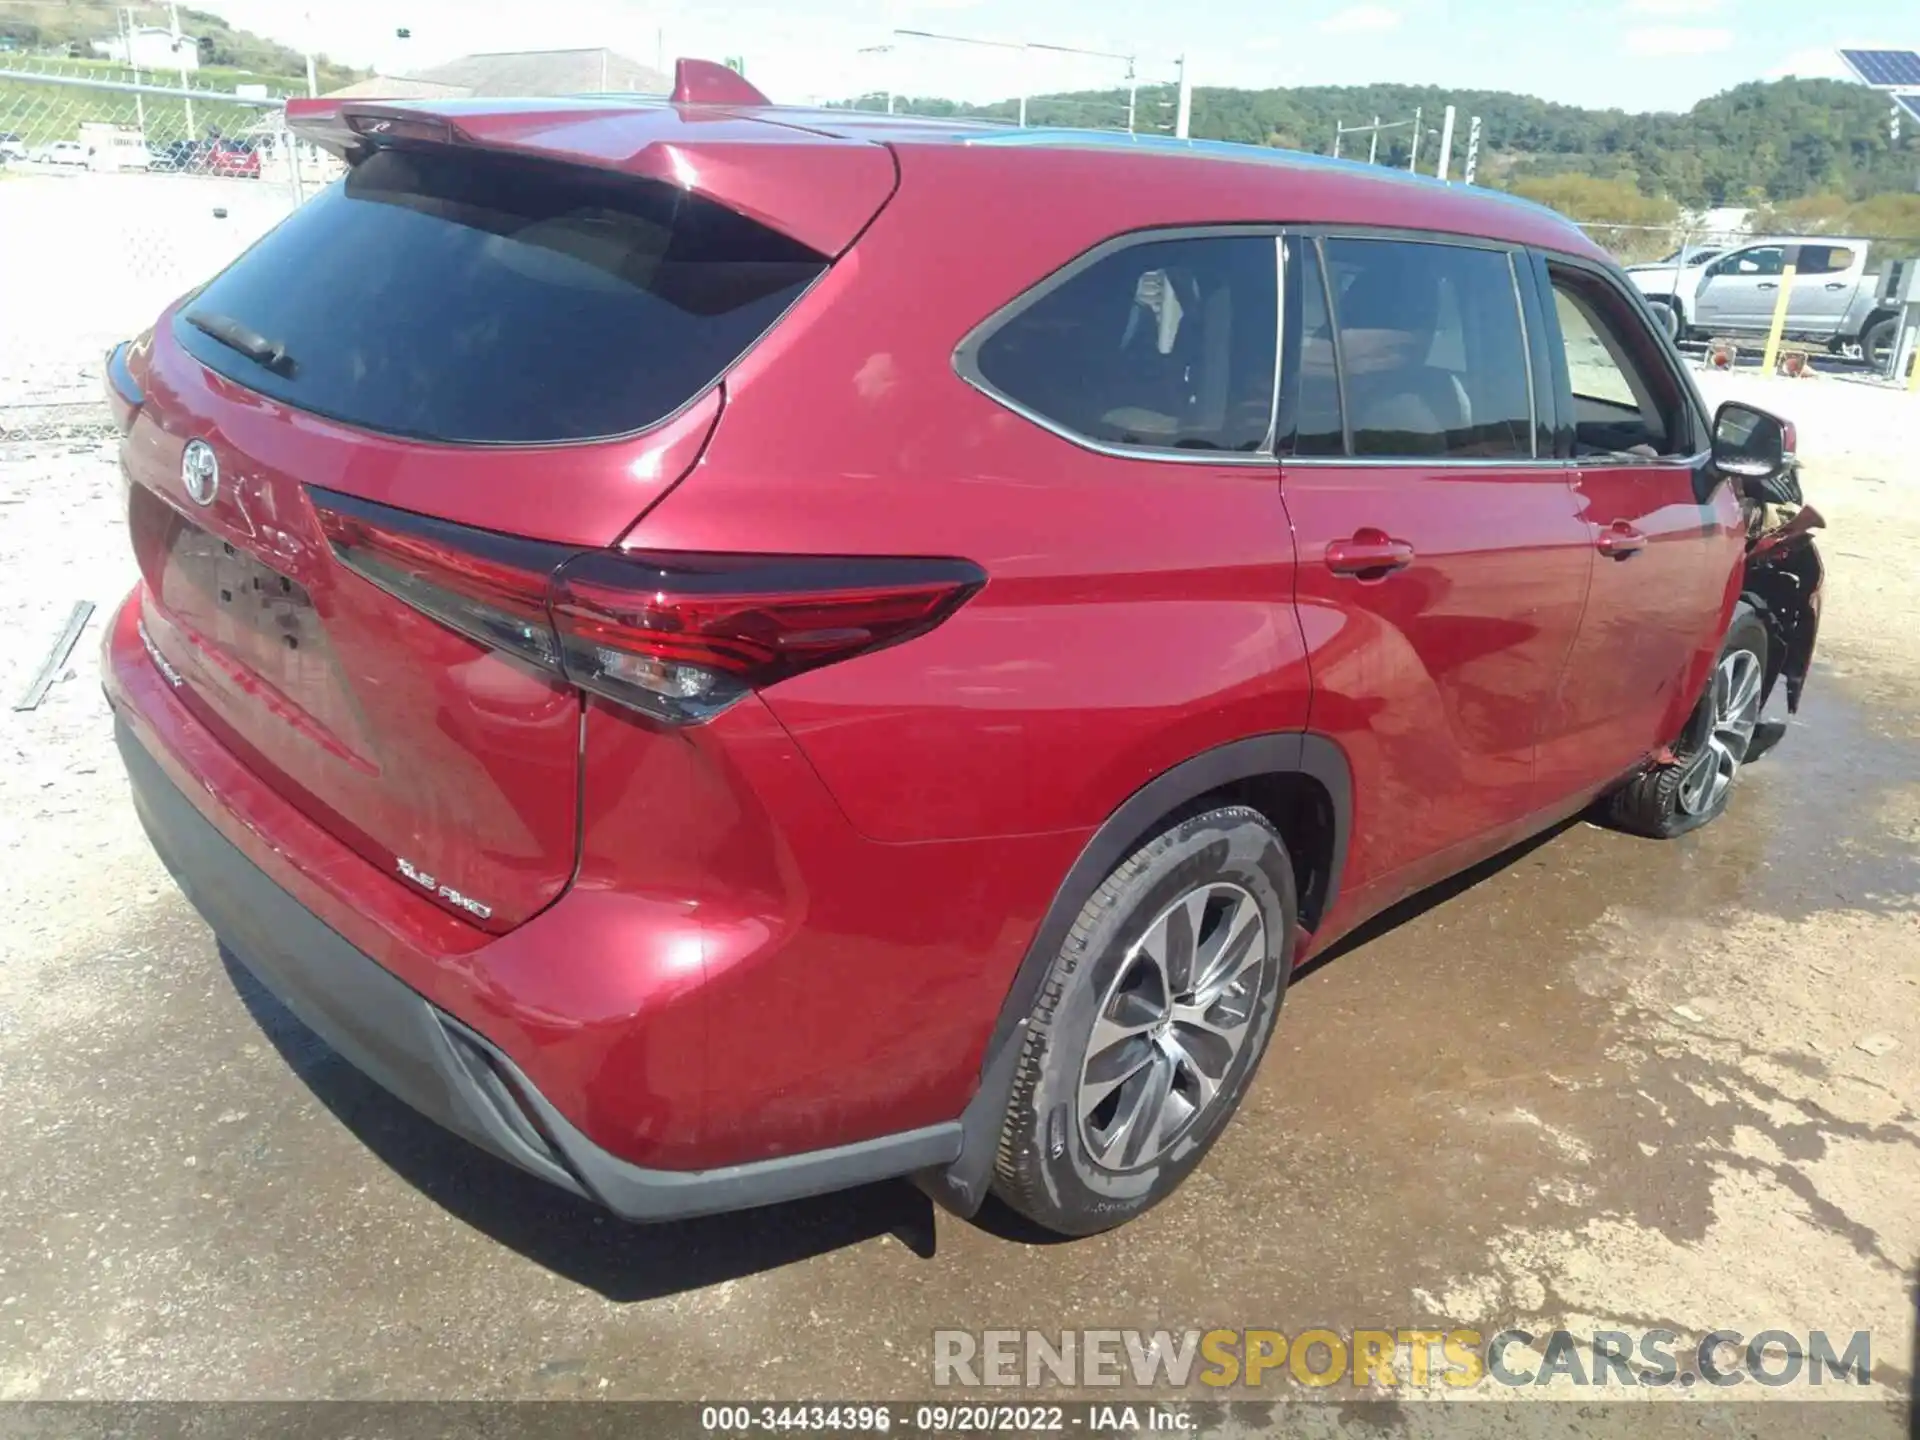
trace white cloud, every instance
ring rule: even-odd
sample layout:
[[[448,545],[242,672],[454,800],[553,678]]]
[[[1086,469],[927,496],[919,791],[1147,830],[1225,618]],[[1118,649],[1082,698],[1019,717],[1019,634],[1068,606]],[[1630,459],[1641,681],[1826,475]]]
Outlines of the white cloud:
[[[1627,51],[1631,54],[1648,57],[1694,56],[1718,52],[1730,48],[1734,39],[1732,31],[1724,28],[1675,25],[1664,25],[1630,29],[1625,36]]]
[[[1713,14],[1725,8],[1725,0],[1628,0],[1626,10],[1630,14],[1678,18],[1702,16]]]
[[[1379,33],[1395,29],[1400,25],[1402,17],[1398,11],[1380,4],[1359,4],[1348,7],[1321,21],[1317,27],[1320,32],[1328,34],[1350,34]]]

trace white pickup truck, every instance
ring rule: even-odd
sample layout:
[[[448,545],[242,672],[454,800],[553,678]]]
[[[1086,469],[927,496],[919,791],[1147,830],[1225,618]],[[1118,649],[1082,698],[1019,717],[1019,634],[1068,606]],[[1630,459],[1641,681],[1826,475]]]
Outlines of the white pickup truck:
[[[1770,330],[1790,249],[1798,247],[1798,263],[1784,329],[1788,338],[1825,344],[1836,351],[1856,351],[1883,365],[1899,331],[1896,311],[1876,306],[1877,276],[1869,270],[1871,241],[1830,236],[1760,238],[1705,255],[1689,252],[1652,265],[1629,266],[1628,273],[1675,337],[1765,335]]]

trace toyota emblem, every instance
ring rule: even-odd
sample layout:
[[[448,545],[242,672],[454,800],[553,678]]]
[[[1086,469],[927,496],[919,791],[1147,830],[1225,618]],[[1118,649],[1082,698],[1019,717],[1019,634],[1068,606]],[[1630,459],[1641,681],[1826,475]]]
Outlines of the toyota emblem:
[[[211,504],[217,493],[219,482],[219,465],[213,449],[203,440],[196,439],[189,442],[184,451],[181,466],[182,481],[189,498],[203,506]]]

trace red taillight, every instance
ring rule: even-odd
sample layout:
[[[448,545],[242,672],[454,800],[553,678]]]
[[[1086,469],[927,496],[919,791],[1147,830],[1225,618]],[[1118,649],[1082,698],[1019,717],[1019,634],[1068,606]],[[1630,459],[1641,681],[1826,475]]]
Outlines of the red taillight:
[[[550,670],[559,670],[559,652],[546,611],[550,576],[575,552],[572,548],[525,541],[380,506],[317,489],[312,493],[323,531],[341,563],[373,583],[444,624],[484,644],[512,653]]]
[[[132,342],[122,342],[109,352],[106,360],[105,373],[107,400],[117,428],[123,435],[130,432],[140,407],[144,404],[144,393],[128,365]]]
[[[342,563],[381,588],[468,637],[535,663],[579,687],[677,724],[696,722],[718,713],[750,692],[800,673],[922,635],[941,623],[985,582],[984,572],[970,562],[948,559],[710,555],[582,550],[480,531],[315,489],[311,493],[326,536]]]
[[[747,693],[806,671],[924,634],[939,624],[984,583],[984,573],[968,562],[954,560],[588,552],[567,563],[556,577],[551,607],[568,678],[581,687],[675,720],[694,720],[715,713]]]

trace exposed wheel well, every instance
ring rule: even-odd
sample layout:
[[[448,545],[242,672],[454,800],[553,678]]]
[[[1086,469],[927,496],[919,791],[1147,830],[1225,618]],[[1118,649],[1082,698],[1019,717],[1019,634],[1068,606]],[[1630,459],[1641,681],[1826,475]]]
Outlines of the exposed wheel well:
[[[1141,840],[1191,816],[1225,805],[1243,805],[1260,813],[1282,837],[1292,863],[1301,926],[1310,930],[1317,927],[1325,908],[1338,838],[1333,799],[1323,784],[1301,772],[1271,772],[1251,776],[1220,786],[1176,808],[1147,828]]]

